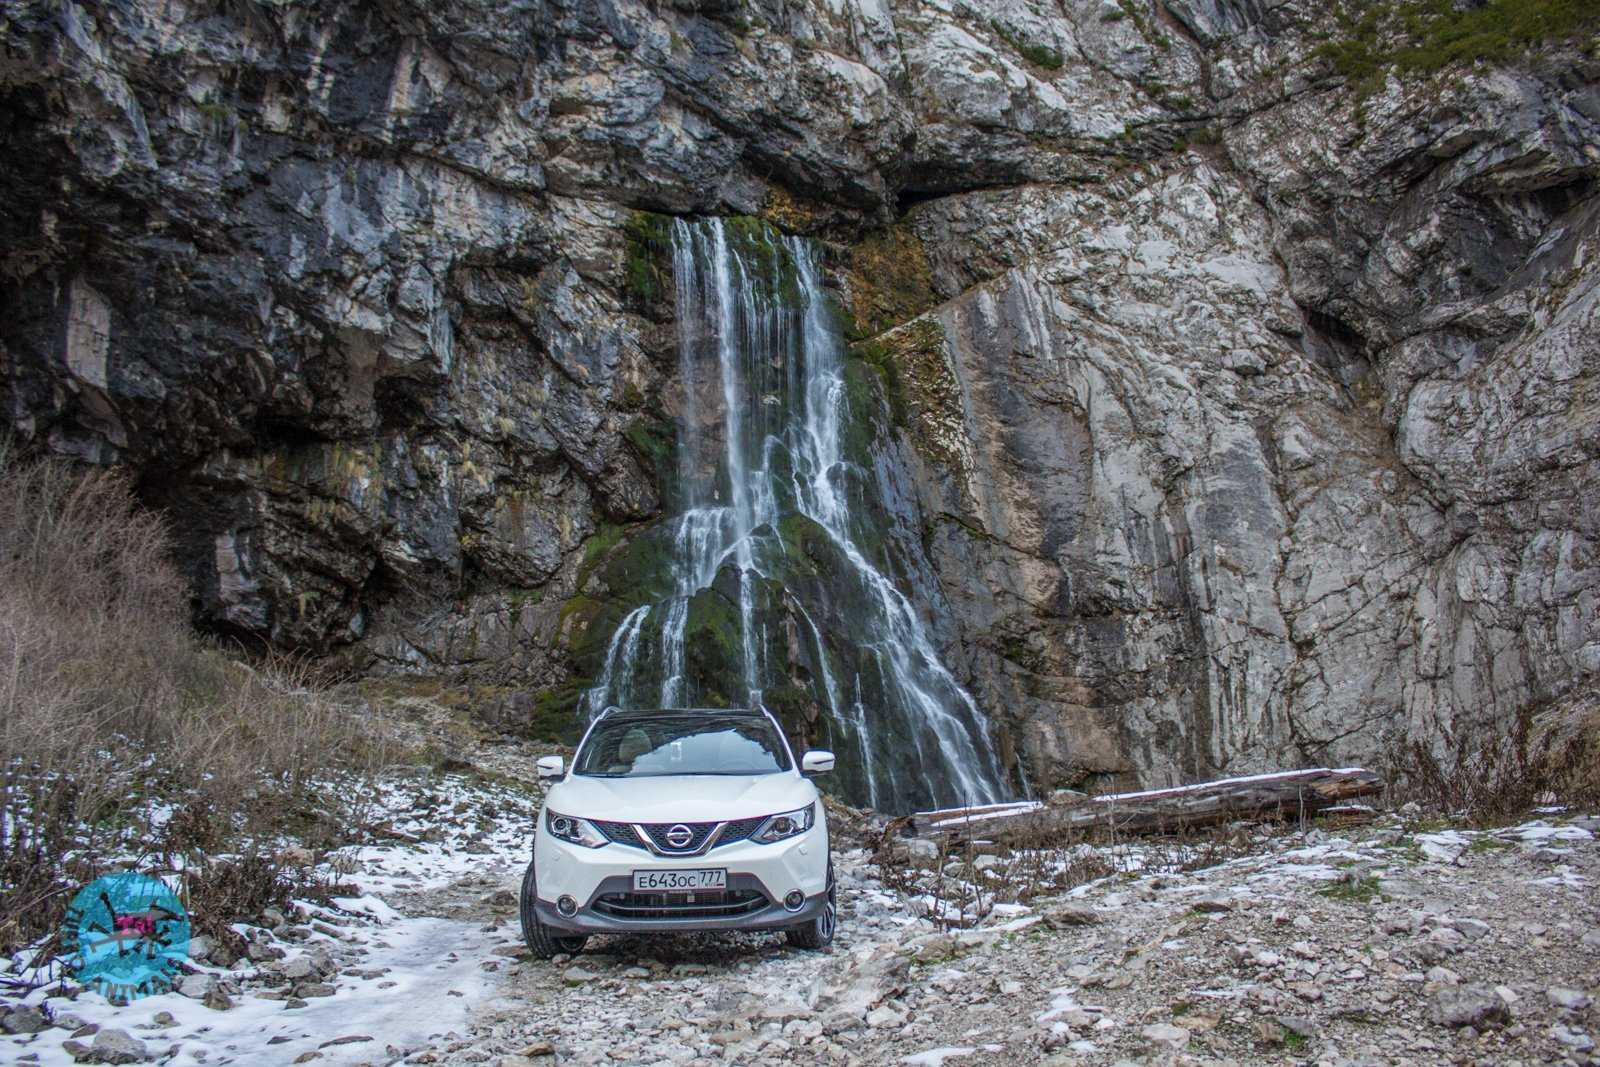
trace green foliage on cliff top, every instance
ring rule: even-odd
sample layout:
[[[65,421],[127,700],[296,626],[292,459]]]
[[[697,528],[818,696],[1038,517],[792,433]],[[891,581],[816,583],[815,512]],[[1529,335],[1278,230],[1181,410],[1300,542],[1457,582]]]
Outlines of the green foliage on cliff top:
[[[1372,91],[1390,69],[1400,73],[1431,74],[1458,63],[1509,62],[1539,43],[1593,33],[1600,28],[1600,9],[1590,0],[1493,0],[1481,7],[1458,12],[1450,0],[1404,0],[1357,5],[1343,4],[1334,13],[1339,26],[1339,38],[1321,44],[1313,54],[1328,61],[1362,91]]]

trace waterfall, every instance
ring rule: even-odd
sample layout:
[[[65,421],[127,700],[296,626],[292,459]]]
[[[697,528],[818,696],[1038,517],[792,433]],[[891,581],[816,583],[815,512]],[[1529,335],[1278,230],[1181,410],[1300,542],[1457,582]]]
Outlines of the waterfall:
[[[659,598],[633,606],[615,627],[584,705],[589,716],[607,707],[758,705],[803,698],[839,755],[840,778],[850,799],[890,810],[998,801],[1007,792],[985,715],[940,660],[926,622],[887,570],[916,571],[885,532],[884,503],[869,455],[848,455],[847,438],[872,412],[852,409],[849,370],[811,244],[747,220],[675,221],[672,236],[679,355],[677,464],[669,517],[656,532],[670,580],[657,587]]]

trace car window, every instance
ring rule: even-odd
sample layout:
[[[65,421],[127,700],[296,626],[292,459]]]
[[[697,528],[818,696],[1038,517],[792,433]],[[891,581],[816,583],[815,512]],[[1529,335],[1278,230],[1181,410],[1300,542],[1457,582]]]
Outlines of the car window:
[[[575,774],[609,777],[638,777],[687,774],[758,775],[790,770],[788,755],[775,730],[765,720],[675,716],[658,719],[623,719],[598,723],[574,762]]]

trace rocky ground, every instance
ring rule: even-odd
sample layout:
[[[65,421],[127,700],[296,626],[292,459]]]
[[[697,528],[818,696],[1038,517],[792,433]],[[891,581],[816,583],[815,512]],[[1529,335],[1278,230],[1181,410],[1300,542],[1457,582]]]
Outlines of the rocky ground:
[[[1315,829],[1267,841],[1260,851],[1193,874],[1114,875],[981,928],[940,934],[918,920],[872,878],[864,852],[845,853],[840,868],[846,889],[844,934],[830,956],[790,953],[776,939],[601,942],[579,960],[517,964],[494,1004],[479,1013],[462,1058],[503,1056],[507,1067],[554,1056],[556,1062],[1045,1063],[1054,1065],[1135,1063],[1484,1064],[1600,1062],[1593,1052],[1595,973],[1600,957],[1600,912],[1592,889],[1600,866],[1593,835],[1600,821],[1552,817],[1498,832],[1412,832],[1396,818],[1342,837]]]
[[[1502,830],[1468,830],[1393,814],[1347,831],[1317,828],[1241,837],[1209,868],[1181,871],[1195,860],[1162,846],[1122,846],[1110,874],[1056,895],[998,907],[969,929],[936,930],[924,894],[892,890],[860,841],[840,842],[843,927],[831,953],[797,952],[776,935],[595,938],[582,956],[537,962],[521,947],[515,903],[537,791],[531,780],[502,772],[395,783],[383,799],[392,839],[331,857],[353,894],[241,927],[250,947],[239,960],[200,940],[179,991],[116,1008],[94,993],[46,997],[44,989],[0,1009],[7,1058],[15,1063],[478,1063],[508,1067],[564,1063],[1257,1064],[1597,1064],[1600,877],[1599,818],[1551,810]],[[501,750],[498,765],[514,770],[520,761]],[[996,878],[1003,864],[980,862]]]

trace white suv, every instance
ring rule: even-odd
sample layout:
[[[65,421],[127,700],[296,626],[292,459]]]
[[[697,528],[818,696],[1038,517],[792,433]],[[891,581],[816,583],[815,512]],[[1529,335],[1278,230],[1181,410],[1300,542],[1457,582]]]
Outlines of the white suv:
[[[538,819],[533,856],[521,889],[521,918],[524,936],[533,953],[542,958],[581,950],[589,934],[724,930],[785,930],[792,945],[816,949],[831,943],[837,919],[837,901],[823,806],[810,777],[833,769],[833,754],[814,750],[797,763],[778,725],[765,711],[672,709],[647,711],[608,709],[593,722],[580,743],[568,774],[559,755],[539,760],[540,776],[561,779],[551,786]]]

